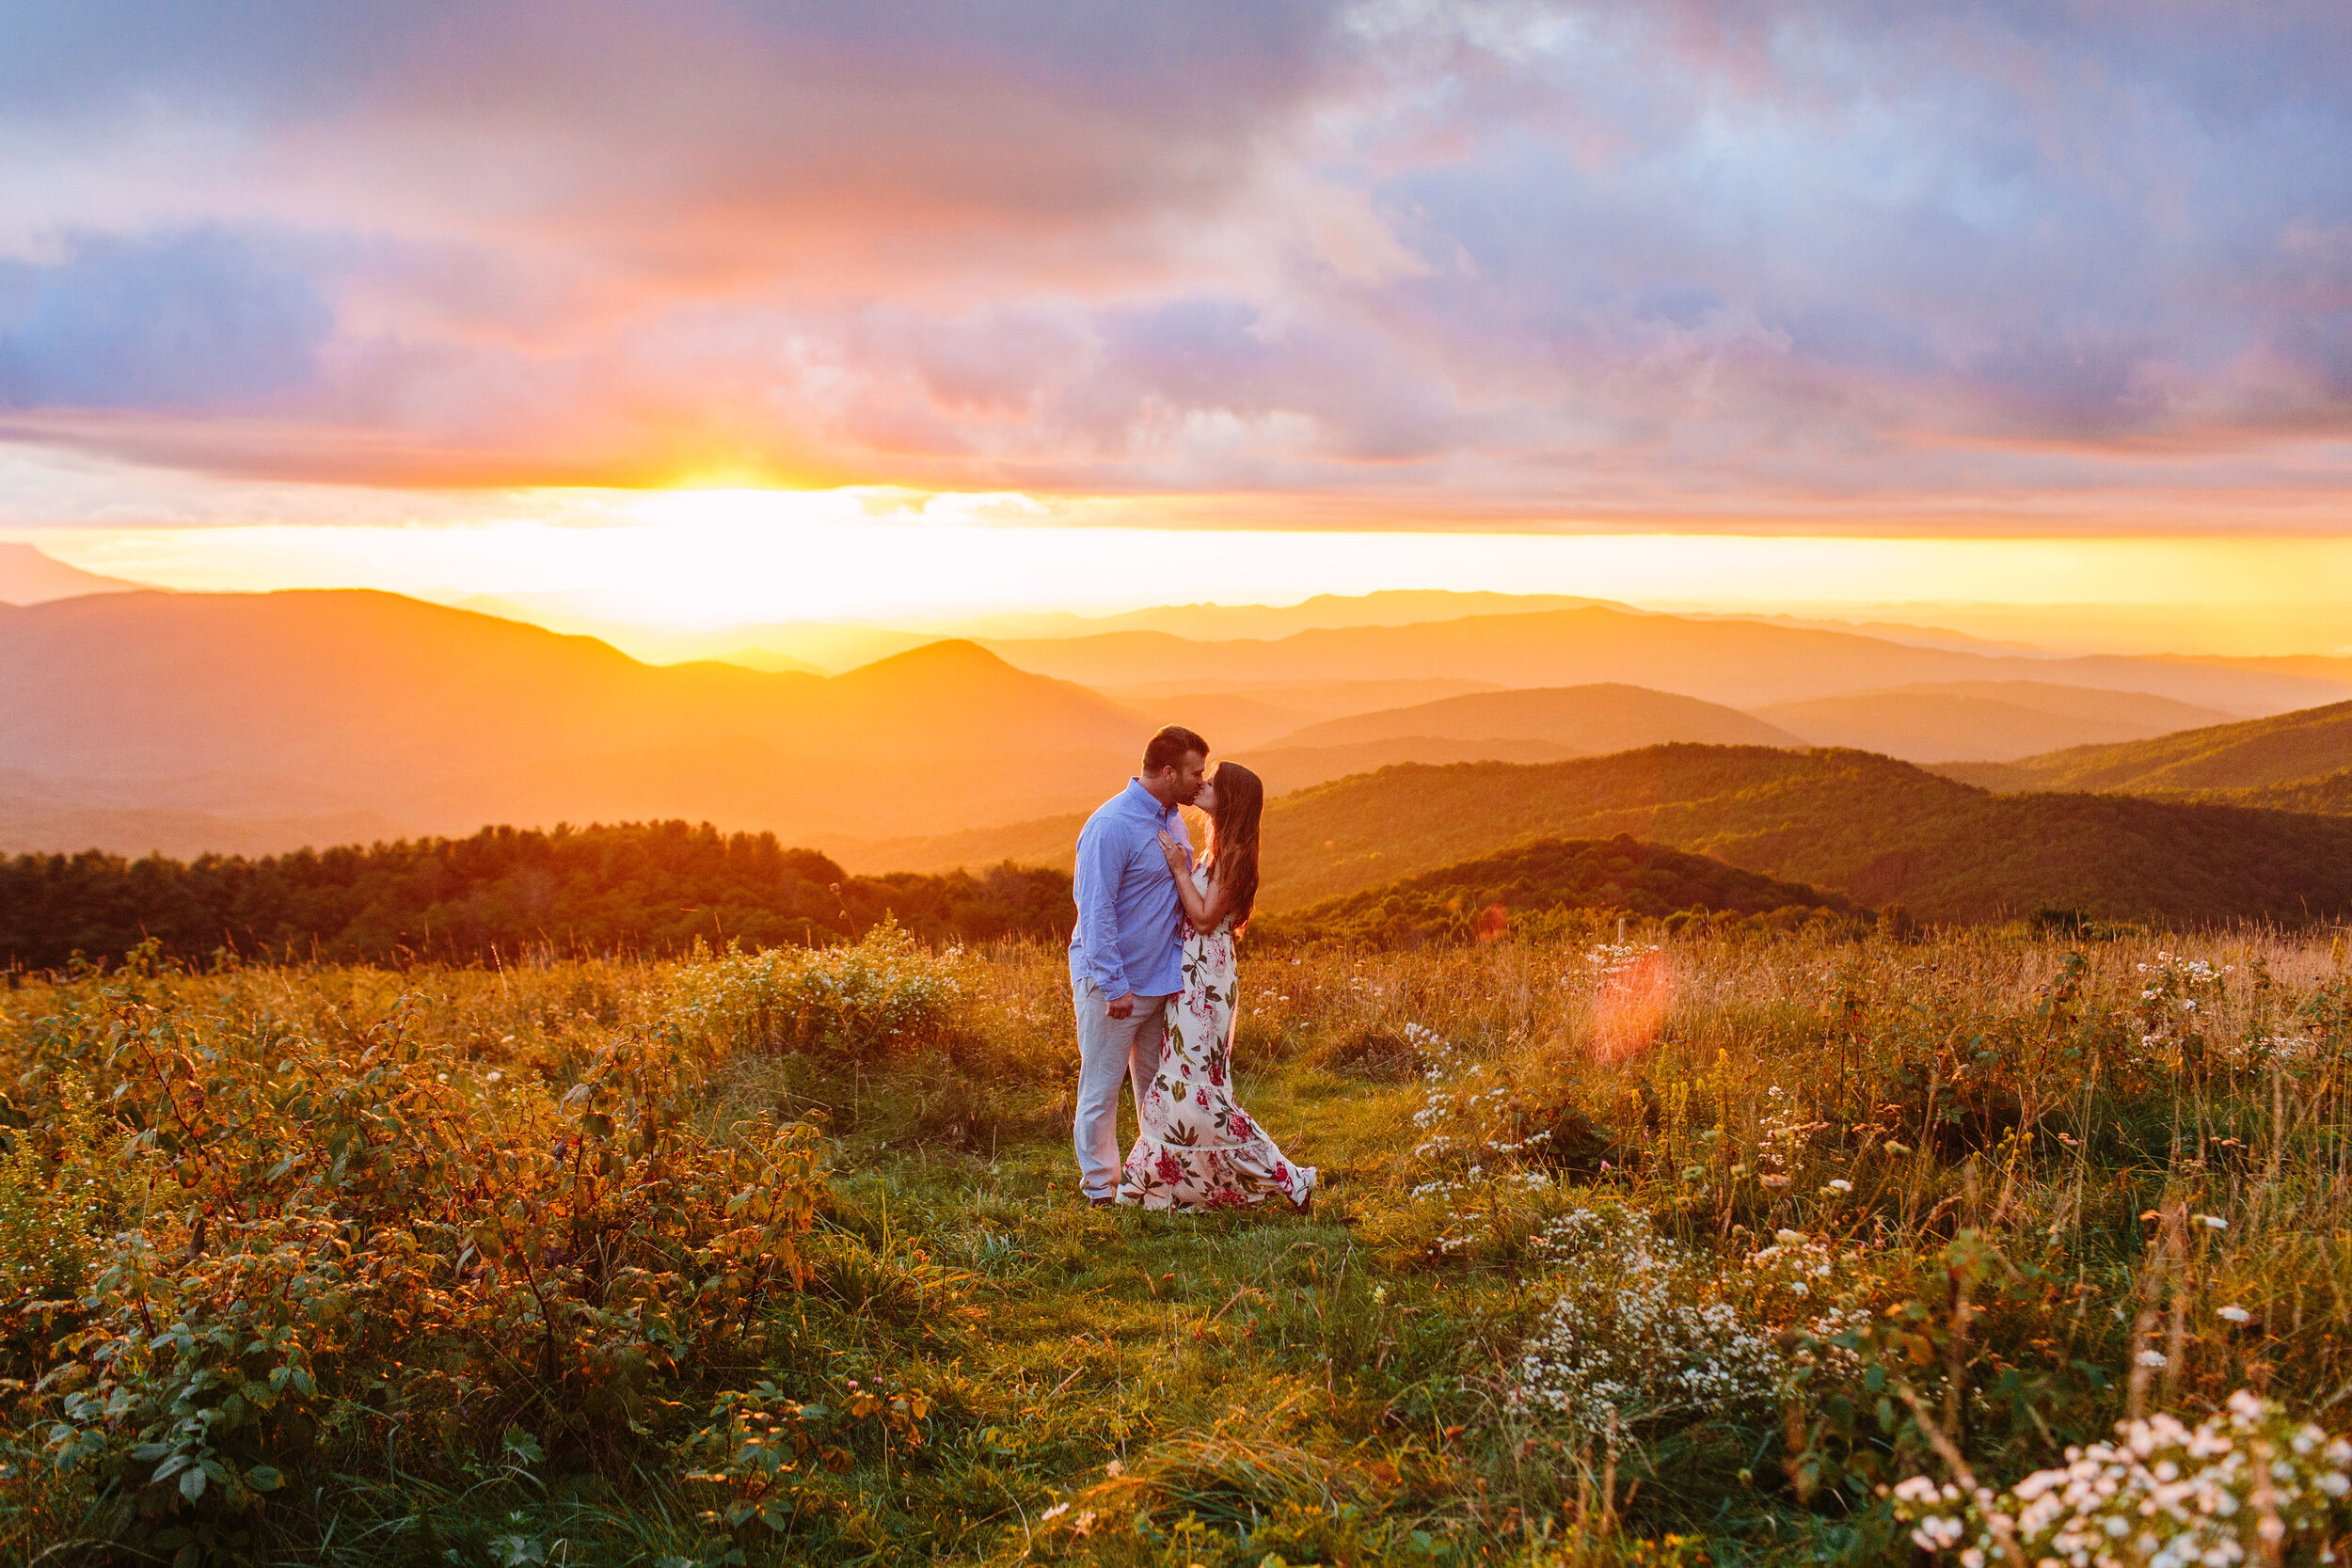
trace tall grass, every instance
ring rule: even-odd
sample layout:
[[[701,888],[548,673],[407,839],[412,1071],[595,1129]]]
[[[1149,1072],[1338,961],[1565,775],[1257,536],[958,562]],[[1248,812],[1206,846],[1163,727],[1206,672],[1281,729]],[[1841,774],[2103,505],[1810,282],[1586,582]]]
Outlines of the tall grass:
[[[1106,1215],[1077,1204],[1066,1140],[1073,1052],[1063,955],[1034,945],[930,955],[887,933],[860,947],[506,970],[120,970],[0,994],[9,1145],[0,1163],[10,1551],[75,1539],[84,1560],[578,1561],[1073,1560],[1108,1562],[1897,1560],[1928,1544],[2001,1556],[2072,1448],[2142,1503],[2204,1419],[2247,1447],[2228,1476],[2206,1463],[2198,1524],[2101,1536],[2117,1562],[2229,1550],[2313,1560],[2346,1528],[2328,1443],[2352,1421],[2352,979],[2335,936],[2080,937],[1988,929],[1913,941],[1634,931],[1622,942],[1515,942],[1406,954],[1244,954],[1238,1089],[1257,1117],[1328,1182],[1315,1214]],[[2242,1455],[2294,1443],[2304,1421],[2323,1430],[2289,1485]],[[2114,1433],[2136,1419],[2153,1455],[2134,1480]]]

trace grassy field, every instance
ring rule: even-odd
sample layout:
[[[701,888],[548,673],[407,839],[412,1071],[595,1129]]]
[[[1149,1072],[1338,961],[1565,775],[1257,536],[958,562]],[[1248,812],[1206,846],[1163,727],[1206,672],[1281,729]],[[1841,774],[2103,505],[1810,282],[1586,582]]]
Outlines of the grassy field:
[[[0,1560],[46,1563],[1049,1561],[1120,1563],[1901,1561],[1920,1540],[2003,1561],[2313,1560],[2345,1531],[2346,1451],[2288,1425],[2352,1426],[2352,979],[2340,936],[2057,940],[1992,930],[1921,941],[1643,936],[1244,960],[1241,1099],[1327,1184],[1313,1214],[1094,1212],[1076,1202],[1067,1132],[1073,1054],[1061,955],[1031,946],[933,955],[882,933],[853,948],[494,969],[118,969],[0,992],[10,1149],[0,1164],[5,1433]],[[2142,1422],[2139,1448],[2082,1458],[2080,1518],[2130,1517],[2075,1540],[2001,1489],[2164,1412],[2203,1433]]]

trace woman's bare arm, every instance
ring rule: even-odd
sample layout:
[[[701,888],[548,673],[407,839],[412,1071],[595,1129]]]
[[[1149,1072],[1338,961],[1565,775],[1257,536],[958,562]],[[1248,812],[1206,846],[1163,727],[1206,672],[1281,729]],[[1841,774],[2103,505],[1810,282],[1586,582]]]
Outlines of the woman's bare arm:
[[[1172,875],[1188,921],[1197,931],[1213,931],[1224,913],[1226,902],[1221,890],[1213,882],[1205,897],[1193,882],[1184,848],[1172,835],[1163,831],[1158,837]]]

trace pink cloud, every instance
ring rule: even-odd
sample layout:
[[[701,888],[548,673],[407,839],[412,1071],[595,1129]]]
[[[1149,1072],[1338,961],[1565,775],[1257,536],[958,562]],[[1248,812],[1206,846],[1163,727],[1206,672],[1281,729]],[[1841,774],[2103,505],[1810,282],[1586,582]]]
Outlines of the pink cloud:
[[[0,208],[1,436],[223,472],[408,485],[648,483],[723,469],[794,482],[1248,498],[1268,514],[1395,517],[2107,515],[2135,508],[2295,517],[2342,481],[2352,391],[2352,22],[2321,8],[2221,19],[2112,8],[1466,6],[1432,15],[1369,6],[663,6],[608,1],[588,7],[411,8],[191,27],[161,8],[142,46],[111,48],[75,13],[16,23],[0,63],[0,142],[31,175]],[[174,302],[233,298],[203,334],[163,331]]]

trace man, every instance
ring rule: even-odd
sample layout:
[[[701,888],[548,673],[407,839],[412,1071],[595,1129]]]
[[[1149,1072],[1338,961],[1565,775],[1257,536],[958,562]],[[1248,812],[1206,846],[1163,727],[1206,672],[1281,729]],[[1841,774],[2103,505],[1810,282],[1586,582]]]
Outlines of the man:
[[[1086,1197],[1098,1209],[1115,1201],[1122,1160],[1118,1134],[1118,1088],[1124,1076],[1139,1109],[1160,1060],[1166,1001],[1182,989],[1181,903],[1157,837],[1162,831],[1188,840],[1178,808],[1192,801],[1200,790],[1209,747],[1196,733],[1171,725],[1154,734],[1144,750],[1139,774],[1090,816],[1079,836],[1074,884],[1078,916],[1069,950],[1081,1066],[1073,1137]]]

